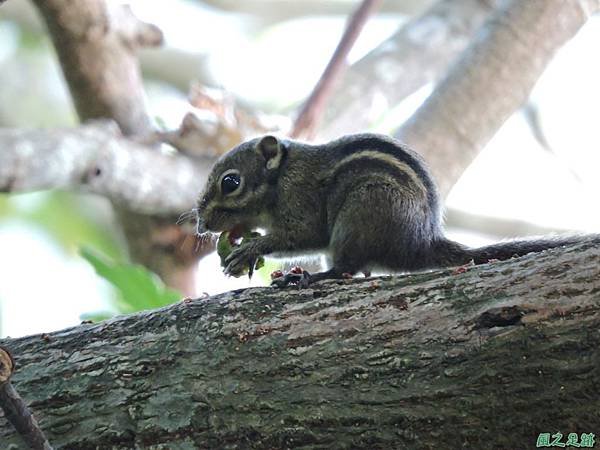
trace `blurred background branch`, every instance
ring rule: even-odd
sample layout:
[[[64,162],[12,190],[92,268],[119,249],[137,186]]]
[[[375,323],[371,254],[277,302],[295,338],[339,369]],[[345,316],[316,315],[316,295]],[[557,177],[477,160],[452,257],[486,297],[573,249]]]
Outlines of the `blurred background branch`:
[[[395,132],[395,137],[405,142],[418,151],[429,161],[443,193],[448,193],[464,171],[483,147],[512,113],[525,103],[534,85],[554,55],[587,21],[590,15],[600,8],[600,1],[559,0],[533,0],[525,2],[514,0],[505,4],[494,13],[466,51],[454,64],[445,77],[415,114]]]
[[[291,138],[313,139],[317,125],[322,119],[324,107],[329,101],[335,85],[344,74],[347,66],[347,56],[354,45],[368,19],[380,6],[381,0],[363,0],[359,7],[352,14],[336,48],[317,84],[300,109],[291,132]]]
[[[204,3],[226,11],[247,14],[265,18],[271,17],[275,20],[280,21],[304,16],[321,15],[348,15],[356,8],[357,2],[350,0],[304,0],[300,2],[292,0],[247,0],[243,2],[232,0],[205,0]],[[401,1],[389,1],[383,3],[381,12],[408,15],[417,14],[429,5],[432,0],[405,0]]]
[[[410,20],[387,39],[351,66],[335,90],[331,102],[327,105],[323,120],[319,125],[318,138],[329,139],[354,129],[368,128],[380,121],[392,109],[412,94],[441,77],[454,58],[467,46],[473,36],[492,10],[495,2],[479,0],[442,0],[435,3],[426,11]]]
[[[26,192],[47,189],[67,189],[95,193],[106,197],[133,212],[176,216],[192,206],[212,159],[203,164],[198,164],[182,155],[160,152],[123,137],[114,122],[99,122],[85,125],[78,128],[45,130],[33,129],[29,130],[11,129],[0,130],[0,190],[7,193]]]

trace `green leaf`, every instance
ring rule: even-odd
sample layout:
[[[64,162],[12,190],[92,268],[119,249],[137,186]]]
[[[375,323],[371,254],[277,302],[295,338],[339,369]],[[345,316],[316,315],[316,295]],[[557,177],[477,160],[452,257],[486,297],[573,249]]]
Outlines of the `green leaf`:
[[[90,210],[85,197],[66,192],[51,191],[46,194],[35,209],[26,212],[30,219],[46,229],[67,251],[74,253],[84,244],[99,249],[111,258],[121,261],[125,259],[113,230],[105,227],[96,215],[98,211]]]
[[[83,244],[100,250],[105,254],[118,261],[125,261],[126,257],[122,249],[122,244],[117,236],[117,231],[106,217],[106,212],[96,206],[103,204],[100,200],[96,199],[90,203],[90,197],[62,191],[37,191],[39,192],[12,194],[8,195],[0,194],[0,221],[17,220],[22,221],[43,231],[69,255],[75,255]]]
[[[225,260],[232,252],[234,248],[239,247],[244,240],[249,240],[257,238],[261,236],[260,233],[246,230],[247,231],[242,232],[239,238],[240,242],[235,242],[239,239],[235,239],[232,244],[231,239],[232,232],[226,231],[221,233],[217,242],[217,253],[220,258],[221,267],[226,268]],[[265,260],[263,256],[259,256],[255,262],[255,271],[260,269],[265,265]],[[231,275],[237,278],[243,276],[249,272],[250,267],[248,265],[239,273]]]
[[[115,305],[119,313],[128,313],[161,307],[175,302],[183,297],[180,293],[165,286],[156,274],[152,273],[142,266],[115,262],[87,247],[81,247],[80,252],[81,256],[93,266],[97,274],[105,279],[114,286],[118,294],[118,299]]]

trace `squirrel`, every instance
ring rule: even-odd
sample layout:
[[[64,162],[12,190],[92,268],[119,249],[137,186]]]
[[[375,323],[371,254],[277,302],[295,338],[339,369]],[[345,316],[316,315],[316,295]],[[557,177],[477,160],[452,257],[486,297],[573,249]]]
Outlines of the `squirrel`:
[[[306,253],[316,251],[327,252],[333,265],[327,271],[316,273],[289,274],[273,281],[277,287],[293,283],[305,286],[319,280],[344,277],[361,271],[366,274],[373,268],[404,272],[464,265],[472,261],[477,264],[519,256],[581,241],[582,237],[572,236],[557,238],[509,241],[478,248],[470,248],[446,238],[442,228],[442,209],[437,187],[425,163],[418,154],[398,141],[383,135],[365,133],[345,136],[322,145],[313,145],[268,135],[242,143],[225,154],[216,162],[197,204],[197,233],[228,231],[240,226],[246,229],[263,228],[266,235],[243,241],[225,260],[224,274],[238,275],[247,267],[252,267],[259,256],[270,254]]]

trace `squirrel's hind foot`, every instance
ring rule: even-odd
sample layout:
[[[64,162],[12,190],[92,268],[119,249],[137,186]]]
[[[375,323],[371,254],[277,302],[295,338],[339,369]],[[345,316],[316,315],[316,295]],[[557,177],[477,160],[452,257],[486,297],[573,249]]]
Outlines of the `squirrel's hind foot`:
[[[284,275],[276,278],[272,280],[271,285],[278,288],[282,288],[290,286],[295,286],[299,289],[307,288],[310,285],[321,280],[350,278],[353,276],[348,273],[339,271],[334,268],[325,271],[312,274],[305,270],[295,268],[295,269]]]

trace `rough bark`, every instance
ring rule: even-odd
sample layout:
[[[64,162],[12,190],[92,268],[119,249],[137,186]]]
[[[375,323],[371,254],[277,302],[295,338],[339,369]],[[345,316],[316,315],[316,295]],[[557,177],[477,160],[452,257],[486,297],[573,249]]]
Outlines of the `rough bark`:
[[[473,159],[509,116],[524,103],[537,80],[558,49],[574,36],[592,14],[600,9],[600,0],[510,0],[495,12],[468,48],[416,113],[396,132],[395,136],[419,151],[427,160],[436,161],[432,168],[438,179],[442,193],[447,193]]]
[[[4,413],[5,418],[18,432],[25,443],[33,450],[52,450],[38,424],[25,403],[13,386],[10,379],[14,369],[14,361],[9,352],[0,347],[0,408]]]
[[[597,398],[600,383],[600,242],[598,238],[575,245],[498,263],[405,276],[325,282],[304,290],[245,289],[205,299],[183,301],[170,307],[52,333],[0,342],[12,351],[18,366],[12,381],[31,408],[55,448],[76,449],[115,448],[191,449],[196,448],[434,448],[532,448],[540,432],[595,432],[600,422]],[[6,446],[20,442],[4,419],[0,417],[0,439]]]

